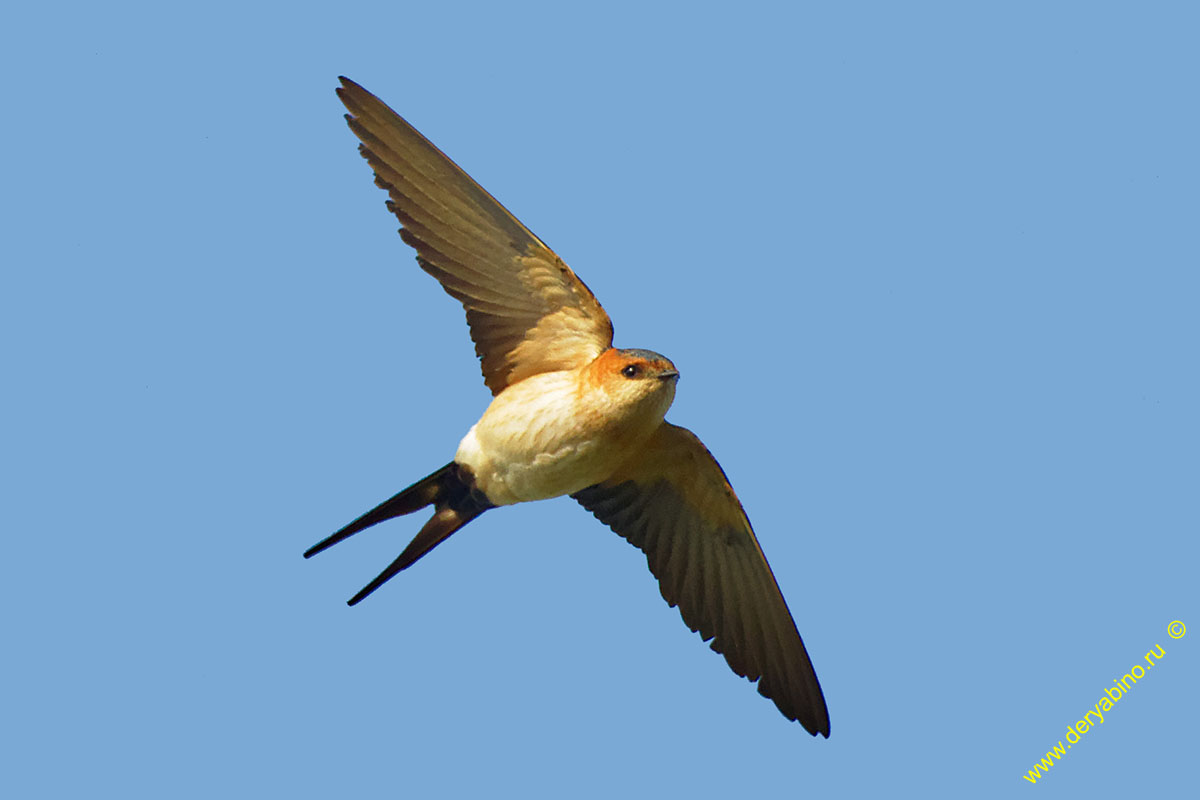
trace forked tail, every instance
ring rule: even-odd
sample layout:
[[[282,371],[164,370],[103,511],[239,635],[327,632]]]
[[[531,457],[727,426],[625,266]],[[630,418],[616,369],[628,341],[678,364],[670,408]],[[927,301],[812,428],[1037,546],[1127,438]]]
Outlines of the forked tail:
[[[447,465],[387,500],[307,550],[303,557],[308,558],[377,523],[399,516],[410,514],[430,505],[435,506],[435,512],[396,560],[347,602],[354,606],[399,572],[411,565],[467,523],[494,506],[476,486],[470,470],[454,462]]]

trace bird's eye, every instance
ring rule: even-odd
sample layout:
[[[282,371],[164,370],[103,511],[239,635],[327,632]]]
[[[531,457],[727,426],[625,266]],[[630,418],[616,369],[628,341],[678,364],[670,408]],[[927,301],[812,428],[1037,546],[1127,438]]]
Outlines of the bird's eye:
[[[640,373],[640,368],[634,364],[628,364],[620,372],[627,378],[632,379],[637,377]]]

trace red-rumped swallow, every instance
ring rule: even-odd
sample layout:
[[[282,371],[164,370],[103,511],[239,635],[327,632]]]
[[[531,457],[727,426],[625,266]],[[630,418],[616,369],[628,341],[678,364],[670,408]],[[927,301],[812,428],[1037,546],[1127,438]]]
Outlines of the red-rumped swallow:
[[[568,495],[643,552],[669,606],[678,606],[686,624],[725,657],[734,672],[758,683],[758,691],[811,733],[829,735],[829,718],[820,685],[785,601],[739,501],[717,461],[691,431],[664,421],[680,375],[671,360],[651,350],[614,348],[612,322],[590,290],[558,256],[444,154],[380,100],[345,77],[337,93],[350,113],[345,116],[397,219],[403,241],[416,250],[418,264],[463,305],[487,386],[495,396],[479,420],[465,435],[452,462],[389,499],[306,551],[306,558],[384,520],[433,506],[434,514],[394,562],[348,602],[356,604],[479,515],[495,507]]]

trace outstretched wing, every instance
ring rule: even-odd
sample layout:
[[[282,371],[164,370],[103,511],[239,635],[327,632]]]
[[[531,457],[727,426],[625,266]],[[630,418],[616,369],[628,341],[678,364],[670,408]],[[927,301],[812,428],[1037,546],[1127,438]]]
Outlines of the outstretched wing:
[[[418,263],[441,283],[445,291],[463,304],[487,386],[494,394],[532,374],[581,366],[612,345],[611,321],[590,290],[555,253],[533,234],[467,174],[382,101],[345,77],[337,93],[349,112],[346,117],[350,127],[361,141],[360,152],[375,171],[376,184],[389,193],[388,207],[402,223],[401,238],[416,250]]]
[[[811,733],[829,736],[829,719],[821,688],[788,608],[741,505],[718,463],[695,435],[684,428],[664,423],[648,445],[610,479],[572,495],[605,524],[645,552],[650,570],[660,582],[662,595],[671,606],[678,606],[686,624],[722,653],[735,673],[757,681],[759,693],[771,699],[787,718],[798,721]]]

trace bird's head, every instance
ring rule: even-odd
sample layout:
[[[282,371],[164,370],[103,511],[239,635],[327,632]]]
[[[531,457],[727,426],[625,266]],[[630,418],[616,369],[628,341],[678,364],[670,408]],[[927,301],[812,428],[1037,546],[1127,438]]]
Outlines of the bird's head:
[[[589,367],[591,381],[607,396],[609,403],[613,403],[639,416],[657,417],[660,422],[673,401],[679,373],[673,363],[664,356],[652,351],[641,349],[622,349],[610,348],[599,356]]]

